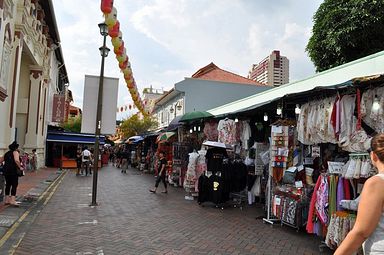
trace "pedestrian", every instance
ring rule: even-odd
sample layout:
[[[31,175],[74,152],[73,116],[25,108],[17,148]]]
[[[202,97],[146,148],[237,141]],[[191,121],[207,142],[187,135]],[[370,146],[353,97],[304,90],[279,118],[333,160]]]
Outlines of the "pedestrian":
[[[85,146],[84,149],[81,154],[82,160],[82,175],[83,175],[87,176],[90,167],[91,157],[91,152],[89,151],[87,146]]]
[[[20,155],[18,150],[19,144],[15,141],[8,146],[9,151],[5,153],[4,157],[0,159],[0,163],[4,162],[3,173],[6,181],[5,194],[5,204],[9,204],[15,206],[20,206],[16,201],[16,195],[17,191],[19,174],[17,169],[24,170],[21,164],[20,159]]]
[[[130,162],[130,156],[131,158],[130,152],[129,150],[125,150],[123,154],[122,159],[123,163],[122,164],[122,168],[121,173],[127,173],[127,169],[129,168]]]
[[[149,191],[153,193],[156,193],[158,187],[160,182],[162,181],[165,189],[161,192],[166,194],[168,193],[167,189],[166,176],[166,171],[167,159],[166,161],[164,152],[161,151],[159,154],[158,168],[159,170],[158,175],[156,180],[154,189],[150,189]]]
[[[76,176],[79,176],[80,174],[81,169],[82,165],[82,153],[80,149],[78,149],[77,152],[76,157],[77,169]]]
[[[372,164],[378,169],[378,174],[368,179],[364,185],[359,203],[357,216],[355,225],[341,244],[334,254],[337,255],[342,255],[353,254],[363,245],[364,254],[384,254],[384,133],[372,137],[370,155]]]
[[[38,166],[38,156],[36,152],[36,149],[33,149],[32,151],[31,160],[30,165],[31,163],[31,169],[32,171],[36,171],[38,169],[37,164]]]

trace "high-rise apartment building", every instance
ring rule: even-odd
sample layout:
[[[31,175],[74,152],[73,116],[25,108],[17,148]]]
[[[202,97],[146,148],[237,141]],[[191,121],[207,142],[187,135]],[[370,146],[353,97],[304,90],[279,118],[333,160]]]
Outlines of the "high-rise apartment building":
[[[289,83],[289,61],[287,57],[280,55],[280,50],[274,50],[269,56],[264,59],[258,64],[254,64],[249,72],[248,78],[270,86],[279,86],[284,84]]]

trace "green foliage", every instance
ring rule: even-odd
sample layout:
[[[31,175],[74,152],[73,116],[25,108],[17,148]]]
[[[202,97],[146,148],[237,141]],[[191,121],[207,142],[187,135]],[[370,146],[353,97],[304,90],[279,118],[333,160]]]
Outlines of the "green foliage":
[[[120,127],[122,133],[124,138],[128,138],[132,136],[139,135],[151,129],[156,127],[158,123],[151,117],[145,117],[141,120],[138,115],[133,115],[128,119],[123,121]]]
[[[81,124],[82,120],[81,117],[69,117],[67,122],[61,123],[63,124],[59,125],[67,131],[76,132],[81,132]]]
[[[315,66],[317,71],[323,71],[374,53],[384,50],[384,0],[325,0],[320,6],[313,17],[314,23],[312,31],[312,35],[307,45],[306,50]]]

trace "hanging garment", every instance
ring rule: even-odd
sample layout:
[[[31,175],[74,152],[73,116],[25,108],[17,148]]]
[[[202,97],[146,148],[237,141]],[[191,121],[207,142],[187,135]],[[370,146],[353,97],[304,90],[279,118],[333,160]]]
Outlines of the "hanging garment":
[[[319,187],[316,193],[317,193],[316,200],[315,209],[316,207],[316,213],[322,224],[325,225],[328,223],[328,216],[329,196],[329,189],[327,177],[323,175],[321,175],[319,179],[321,180],[320,186]]]
[[[241,139],[242,144],[242,148],[246,150],[250,149],[249,148],[249,140],[252,134],[251,132],[251,128],[249,122],[250,121],[243,121],[242,124],[242,130],[240,139]]]
[[[321,182],[321,178],[318,178],[314,189],[309,207],[307,224],[306,229],[308,233],[315,233],[315,224],[316,210],[317,192],[320,186]]]
[[[345,95],[341,98],[340,103],[340,125],[339,146],[342,148],[347,148],[350,144],[350,138],[355,129],[355,127],[354,123],[356,123],[355,116],[354,118],[355,102],[356,98],[355,95]]]
[[[336,200],[337,207],[337,211],[342,211],[343,209],[340,204],[340,201],[344,199],[345,199],[344,192],[344,178],[340,176],[337,185],[337,202]]]
[[[214,121],[209,121],[205,123],[204,130],[203,130],[205,137],[206,135],[207,140],[212,141],[217,141],[218,137],[218,123]]]
[[[195,191],[199,191],[198,186],[199,178],[206,170],[207,172],[206,156],[205,158],[207,151],[205,150],[202,150],[198,151],[199,156],[197,160],[196,169],[196,179],[197,179],[195,183]]]
[[[236,143],[236,123],[234,120],[228,119],[223,119],[225,120],[220,120],[218,126],[218,141],[227,144],[231,144],[231,145]]]
[[[328,212],[330,216],[331,215],[335,213],[337,209],[337,178],[335,175],[331,175],[330,177],[329,184],[329,208]],[[324,223],[327,224],[327,222]]]
[[[344,195],[346,201],[347,200],[351,200],[352,198],[350,184],[348,180],[343,178]]]
[[[209,149],[208,148],[206,155],[207,163],[207,167],[208,171],[216,172],[222,170],[222,167],[224,158],[228,158],[228,153],[227,155],[226,149],[222,148],[214,147]]]

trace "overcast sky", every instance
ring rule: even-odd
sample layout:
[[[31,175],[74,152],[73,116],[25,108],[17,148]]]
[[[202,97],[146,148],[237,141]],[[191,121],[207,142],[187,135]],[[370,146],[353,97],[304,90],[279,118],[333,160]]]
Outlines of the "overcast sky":
[[[305,51],[305,47],[310,36],[312,25],[312,16],[322,2],[321,0],[201,0],[114,0],[127,53],[130,60],[134,76],[140,90],[151,85],[155,88],[166,90],[172,88],[174,84],[190,76],[200,68],[212,62],[224,69],[245,76],[253,63],[257,63],[277,48],[283,56],[287,56],[290,61],[290,81],[300,80],[314,74],[315,70]],[[100,7],[100,0],[53,0],[64,58],[76,106],[82,107],[84,74],[99,75],[101,58],[98,49],[103,43],[97,24],[104,20]],[[106,60],[105,76],[120,78],[118,106],[132,103],[113,51]],[[106,45],[113,50],[109,36]]]

